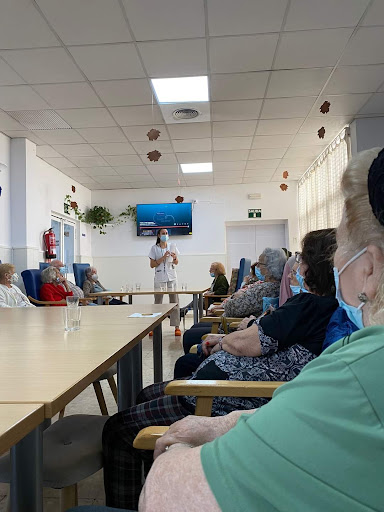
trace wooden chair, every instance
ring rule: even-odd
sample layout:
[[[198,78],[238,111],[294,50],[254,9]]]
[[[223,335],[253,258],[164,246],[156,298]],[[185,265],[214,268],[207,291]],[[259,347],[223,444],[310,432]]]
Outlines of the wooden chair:
[[[214,396],[247,397],[264,397],[268,398],[272,397],[274,391],[285,382],[250,381],[188,380],[177,380],[169,383],[165,389],[165,394],[177,396],[196,396],[196,404],[195,415],[200,416],[211,416],[212,405]],[[156,440],[169,430],[169,426],[155,426],[153,427],[146,427],[139,432],[134,441],[133,446],[138,449],[150,450],[154,450],[155,446]]]

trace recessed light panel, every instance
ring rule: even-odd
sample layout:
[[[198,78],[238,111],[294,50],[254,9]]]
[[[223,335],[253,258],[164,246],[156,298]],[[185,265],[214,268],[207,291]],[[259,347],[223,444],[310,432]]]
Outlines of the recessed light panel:
[[[192,102],[205,102],[209,101],[208,86],[208,76],[199,76],[197,77],[163,78],[159,79],[152,79],[152,83],[159,103],[169,103]]]
[[[199,163],[181,164],[181,168],[183,173],[185,174],[190,173],[210,173],[213,171],[211,162],[207,162],[209,163]]]

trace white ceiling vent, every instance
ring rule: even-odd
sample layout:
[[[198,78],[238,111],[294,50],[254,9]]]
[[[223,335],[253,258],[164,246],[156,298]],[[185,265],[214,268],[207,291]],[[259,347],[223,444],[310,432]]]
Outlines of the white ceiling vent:
[[[248,199],[251,200],[257,199],[261,199],[261,193],[254,193],[252,194],[248,194]]]
[[[66,123],[54,110],[31,110],[29,111],[7,111],[7,113],[17,121],[22,124],[27,128],[31,130],[44,130],[67,129],[71,129],[71,126]]]
[[[189,108],[178,108],[180,109],[176,109],[173,113],[173,117],[177,120],[186,120],[193,119],[199,116],[199,111],[195,109]]]

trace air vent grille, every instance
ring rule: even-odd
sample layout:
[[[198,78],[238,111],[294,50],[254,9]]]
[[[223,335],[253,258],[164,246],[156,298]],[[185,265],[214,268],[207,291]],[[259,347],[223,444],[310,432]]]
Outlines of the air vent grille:
[[[193,119],[199,116],[199,111],[189,108],[179,108],[181,109],[176,109],[173,113],[173,117],[178,120],[184,120]]]
[[[17,121],[22,124],[27,128],[31,130],[44,130],[67,129],[71,129],[71,126],[66,123],[54,110],[35,110],[29,111],[8,111],[7,113]]]

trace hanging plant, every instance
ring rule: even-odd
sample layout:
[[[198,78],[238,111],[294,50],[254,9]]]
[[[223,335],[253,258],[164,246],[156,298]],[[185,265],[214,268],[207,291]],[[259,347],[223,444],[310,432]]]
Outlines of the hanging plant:
[[[131,220],[136,223],[137,219],[137,210],[136,206],[134,206],[128,205],[126,209],[121,213],[119,215],[116,223],[119,224],[123,223],[129,220]]]
[[[64,202],[64,213],[70,214],[71,210],[74,211],[76,217],[79,221],[83,221],[85,217],[85,214],[81,212],[81,211],[78,207],[78,206],[77,202],[73,201],[71,195],[66,194]]]
[[[108,208],[101,206],[95,206],[88,210],[85,215],[84,221],[87,223],[92,225],[93,229],[99,229],[99,234],[106,234],[105,230],[108,224],[110,224],[114,221],[114,217],[110,212]]]

